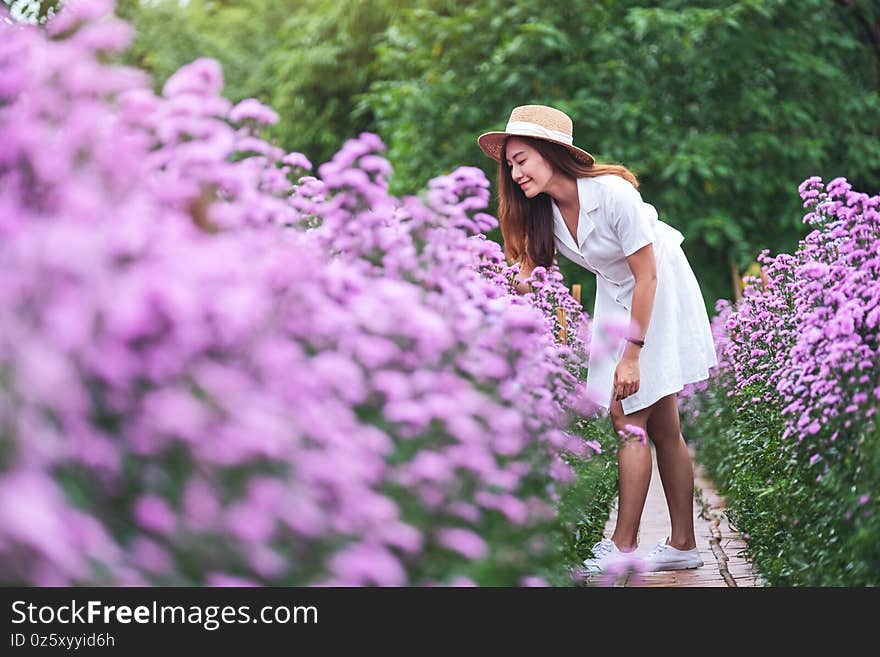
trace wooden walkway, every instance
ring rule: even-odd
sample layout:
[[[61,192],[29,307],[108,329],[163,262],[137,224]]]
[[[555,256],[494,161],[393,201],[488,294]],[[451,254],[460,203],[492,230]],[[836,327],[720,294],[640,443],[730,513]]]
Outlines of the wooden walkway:
[[[751,587],[762,586],[760,579],[754,572],[750,563],[738,553],[745,547],[745,542],[740,535],[729,526],[725,511],[726,507],[724,499],[717,493],[699,465],[695,463],[695,490],[694,511],[695,533],[704,566],[698,569],[649,573],[631,575],[618,586],[637,587]],[[640,541],[638,553],[644,556],[658,541],[667,537],[670,531],[670,521],[662,485],[656,463],[656,455],[652,446],[652,476],[640,529]],[[610,537],[614,532],[617,504],[615,500],[605,531],[605,536]]]

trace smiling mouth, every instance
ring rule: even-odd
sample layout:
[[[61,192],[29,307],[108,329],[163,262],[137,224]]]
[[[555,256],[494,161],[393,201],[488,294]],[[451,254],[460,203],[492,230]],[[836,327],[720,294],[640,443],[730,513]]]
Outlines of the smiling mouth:
[[[531,182],[532,181],[527,181],[520,184],[521,188],[523,188]]]

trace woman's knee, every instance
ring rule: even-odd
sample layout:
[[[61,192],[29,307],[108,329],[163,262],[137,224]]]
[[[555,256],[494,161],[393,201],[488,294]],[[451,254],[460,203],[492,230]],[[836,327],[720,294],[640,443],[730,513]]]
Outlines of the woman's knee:
[[[627,426],[640,424],[632,418],[622,415],[617,416],[611,416],[611,422],[612,426],[615,431],[616,432],[625,430]]]
[[[626,425],[631,423],[631,418],[628,418],[624,413],[620,401],[613,401],[609,410],[609,414],[613,430],[617,432],[624,430]]]
[[[621,414],[611,414],[611,422],[612,428],[620,441],[626,442],[633,441],[647,444],[648,436],[646,423],[644,418],[635,414],[628,416]]]

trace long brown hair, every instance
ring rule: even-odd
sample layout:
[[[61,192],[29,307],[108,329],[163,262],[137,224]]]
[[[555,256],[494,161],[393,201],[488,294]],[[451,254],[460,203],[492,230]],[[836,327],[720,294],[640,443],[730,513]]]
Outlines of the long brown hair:
[[[499,194],[498,213],[506,257],[511,264],[518,263],[529,269],[539,266],[549,267],[552,263],[555,253],[553,218],[550,195],[542,193],[530,199],[512,179],[511,168],[506,161],[506,141],[502,150],[498,176]],[[639,184],[635,174],[622,165],[597,163],[587,165],[575,159],[564,146],[544,140],[518,136],[538,151],[554,170],[572,178],[593,177],[605,174],[614,174],[626,179],[637,189]]]

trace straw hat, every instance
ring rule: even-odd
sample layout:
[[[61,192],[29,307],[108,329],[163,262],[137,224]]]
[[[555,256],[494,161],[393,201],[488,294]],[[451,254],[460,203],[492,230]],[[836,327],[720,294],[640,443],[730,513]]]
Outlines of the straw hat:
[[[513,108],[505,132],[490,132],[482,134],[478,139],[479,146],[489,157],[500,162],[504,141],[511,136],[521,136],[535,138],[559,144],[566,147],[574,158],[585,164],[590,165],[594,164],[594,157],[587,152],[573,145],[573,126],[571,118],[560,110],[545,105],[525,105]]]

